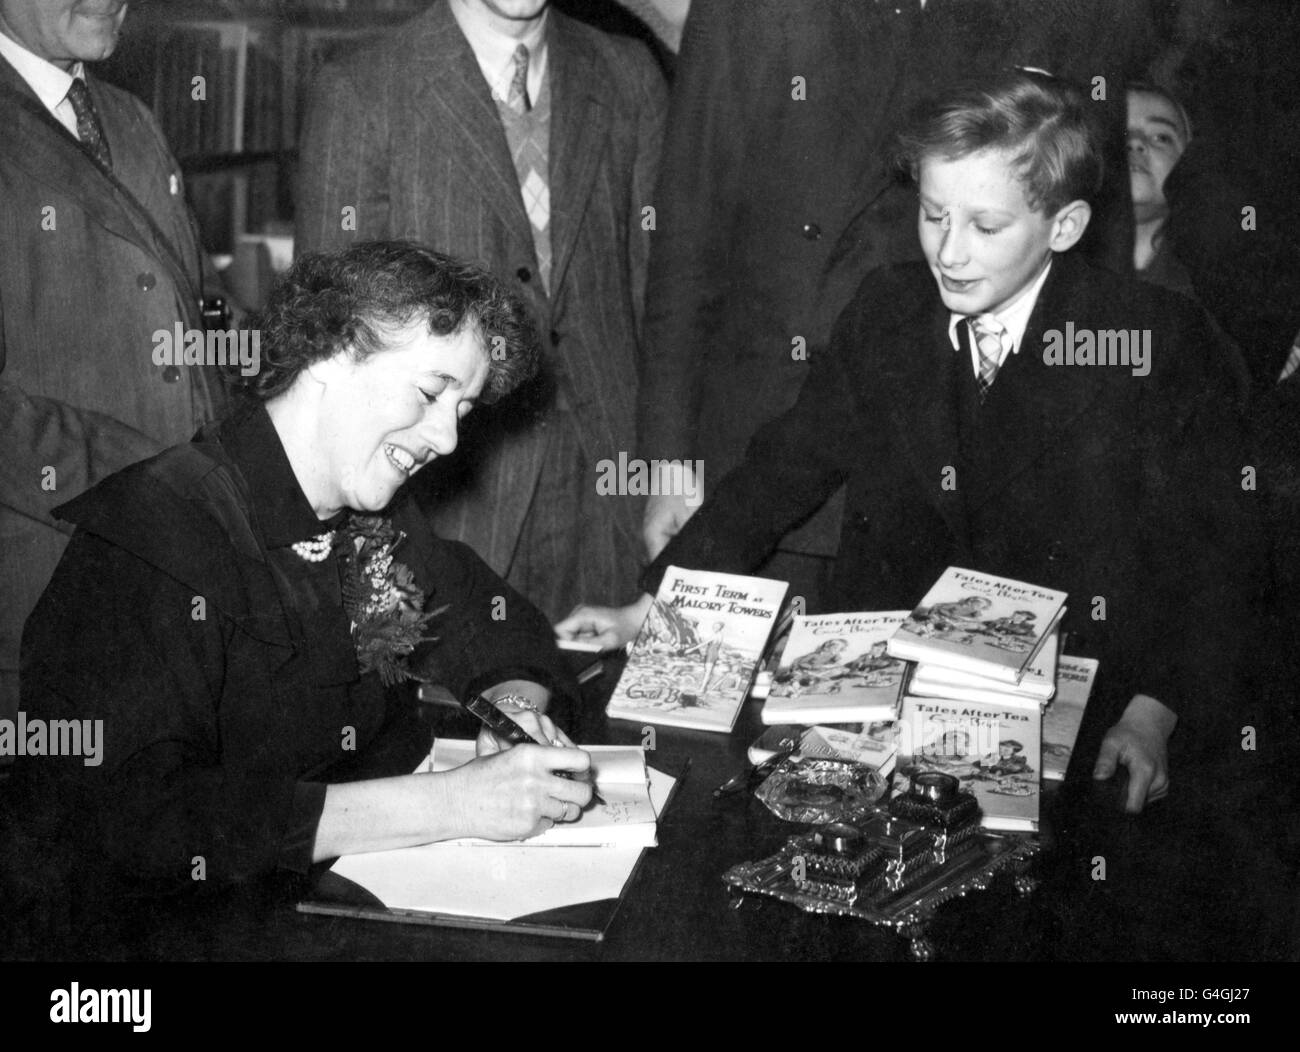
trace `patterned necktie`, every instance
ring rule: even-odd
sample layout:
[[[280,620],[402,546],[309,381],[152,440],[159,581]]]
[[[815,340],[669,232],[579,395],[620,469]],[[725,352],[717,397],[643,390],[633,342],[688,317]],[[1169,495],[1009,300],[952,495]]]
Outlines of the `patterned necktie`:
[[[523,201],[532,230],[541,281],[544,290],[549,294],[552,263],[552,250],[550,230],[549,147],[550,127],[550,93],[544,80],[535,107],[527,92],[526,82],[530,53],[525,45],[519,44],[515,52],[516,67],[506,102],[497,104],[516,170]]]
[[[112,160],[110,150],[89,92],[84,81],[79,78],[75,78],[66,96],[76,114],[78,138],[104,171],[112,172]]]
[[[1002,353],[1003,341],[1006,329],[993,314],[983,314],[968,319],[978,352],[979,366],[977,382],[982,403],[997,374]]]
[[[515,71],[508,90],[507,103],[517,114],[524,114],[532,110],[532,103],[529,97],[527,87],[527,78],[530,54],[527,46],[519,43],[514,52]]]

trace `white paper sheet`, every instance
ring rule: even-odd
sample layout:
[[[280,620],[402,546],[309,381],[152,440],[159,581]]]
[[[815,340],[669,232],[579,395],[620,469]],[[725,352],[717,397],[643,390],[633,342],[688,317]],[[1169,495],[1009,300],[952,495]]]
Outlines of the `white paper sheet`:
[[[527,844],[442,844],[347,856],[335,861],[332,871],[366,888],[389,908],[492,919],[503,921],[560,907],[618,897],[638,861],[643,847],[544,847]],[[676,779],[650,768],[650,794],[657,814],[664,806]]]

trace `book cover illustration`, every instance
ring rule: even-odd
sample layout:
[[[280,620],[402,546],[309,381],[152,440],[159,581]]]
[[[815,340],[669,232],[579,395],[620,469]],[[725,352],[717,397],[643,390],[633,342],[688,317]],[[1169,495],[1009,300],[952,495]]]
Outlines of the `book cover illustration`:
[[[1041,749],[1040,713],[1037,704],[1009,704],[998,706],[906,695],[902,705],[900,753],[897,770],[904,780],[895,784],[905,792],[908,776],[919,771],[936,771],[952,775],[977,798],[983,812],[982,823],[986,828],[1013,831],[1037,831],[1039,812]]]
[[[1067,597],[1063,592],[950,566],[888,642],[891,655],[919,662],[970,671],[1016,684],[1028,664],[1056,628]]]
[[[763,723],[838,723],[895,718],[905,672],[905,662],[887,654],[887,641],[908,616],[909,611],[890,611],[875,613],[853,613],[795,617],[770,694],[762,713]]]
[[[606,710],[610,717],[725,732],[731,730],[754,675],[787,588],[785,582],[670,567],[629,653],[628,660]]]
[[[1099,665],[1096,659],[1061,655],[1057,669],[1057,688],[1055,697],[1043,713],[1042,736],[1043,777],[1055,780],[1064,779]]]

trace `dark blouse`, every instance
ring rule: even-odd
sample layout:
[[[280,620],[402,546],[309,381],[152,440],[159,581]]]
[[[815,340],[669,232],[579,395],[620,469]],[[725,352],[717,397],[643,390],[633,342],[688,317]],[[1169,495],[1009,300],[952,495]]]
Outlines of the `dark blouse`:
[[[242,881],[277,870],[307,871],[327,783],[358,777],[359,760],[409,725],[413,686],[384,687],[376,673],[360,674],[342,599],[339,560],[305,561],[289,547],[324,531],[300,489],[268,415],[260,406],[199,432],[193,442],[126,469],[60,509],[79,529],[25,629],[21,704],[29,719],[103,720],[103,763],[93,768],[76,759],[30,758],[19,762],[15,789],[41,837],[72,845],[74,870],[100,863],[135,887],[192,886],[201,860],[206,884]],[[508,678],[531,678],[565,695],[572,687],[546,620],[464,545],[434,537],[413,499],[400,494],[388,514],[406,537],[394,553],[431,597],[426,609],[448,607],[429,626],[436,641],[417,648],[411,665],[460,696]]]

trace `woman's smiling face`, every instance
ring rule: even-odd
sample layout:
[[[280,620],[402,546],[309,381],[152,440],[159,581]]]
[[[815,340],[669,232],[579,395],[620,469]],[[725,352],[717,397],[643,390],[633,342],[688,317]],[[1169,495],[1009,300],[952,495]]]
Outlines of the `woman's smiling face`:
[[[346,351],[308,369],[309,378],[322,385],[314,460],[314,507],[325,518],[344,508],[376,513],[386,507],[409,477],[435,458],[448,455],[457,447],[459,421],[470,411],[481,392],[489,374],[489,359],[477,326],[469,323],[453,336],[431,335],[424,320],[387,332],[384,349],[359,363]]]

